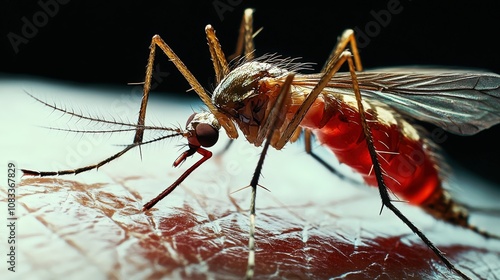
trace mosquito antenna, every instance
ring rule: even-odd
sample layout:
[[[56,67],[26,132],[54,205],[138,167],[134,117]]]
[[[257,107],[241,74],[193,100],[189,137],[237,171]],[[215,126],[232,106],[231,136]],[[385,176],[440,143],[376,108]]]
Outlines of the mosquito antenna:
[[[114,120],[108,120],[101,118],[97,118],[76,113],[76,112],[64,109],[54,104],[51,104],[36,97],[25,90],[24,92],[30,96],[32,98],[38,102],[54,110],[62,113],[68,115],[76,117],[80,119],[88,120],[92,122],[104,123],[106,124],[117,125],[133,127],[137,127],[137,125],[135,124],[127,123]]]
[[[76,133],[96,134],[114,133],[123,132],[134,131],[137,129],[133,128],[116,129],[108,130],[84,130],[72,129],[68,129],[53,127],[43,126],[39,126],[39,127],[52,130],[67,132]]]
[[[143,129],[144,130],[152,130],[169,131],[178,133],[182,133],[182,130],[178,128],[161,127],[153,126],[136,126],[131,124],[131,126],[135,126],[136,127],[119,129],[99,130],[89,130],[81,129],[83,130],[74,129],[70,129],[53,127],[43,126],[39,126],[39,127],[52,130],[68,132],[75,133],[102,134],[100,133],[113,133],[122,132],[135,131],[139,128]]]

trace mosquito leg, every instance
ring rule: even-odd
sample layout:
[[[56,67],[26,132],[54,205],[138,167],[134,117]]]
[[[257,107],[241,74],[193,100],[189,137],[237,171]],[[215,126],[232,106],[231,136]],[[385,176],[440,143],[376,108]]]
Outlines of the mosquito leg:
[[[361,95],[353,61],[351,57],[348,55],[347,60],[353,84],[353,88],[355,95],[363,129],[368,149],[373,165],[373,170],[375,173],[383,206],[387,207],[389,209],[412,230],[415,234],[419,236],[424,243],[436,254],[447,267],[465,279],[471,279],[452,264],[448,259],[415,225],[396,207],[394,205],[389,195],[388,189],[384,182],[382,169],[378,159],[371,132],[367,122],[362,102]]]
[[[345,61],[347,56],[353,56],[356,63],[356,68],[358,71],[362,71],[362,65],[353,30],[347,28],[343,33],[336,44],[322,70],[323,75],[318,83],[309,94],[297,112],[293,117],[280,140],[279,140],[275,146],[278,149],[282,148],[288,141],[293,134],[295,130],[304,117],[306,113],[327,84]],[[352,55],[349,51],[345,56],[344,51],[349,44],[350,43],[352,50]],[[311,148],[309,143],[309,149],[306,145],[306,151]]]
[[[239,30],[239,34],[235,51],[232,55],[228,56],[228,60],[231,60],[239,56],[244,53],[246,61],[254,59],[254,52],[255,48],[253,39],[256,34],[253,33],[253,9],[246,9],[242,18]],[[206,26],[207,39],[211,56],[211,57],[216,75],[216,85],[218,85],[223,78],[229,73],[229,66],[219,42],[216,37],[214,29],[210,26]],[[233,141],[229,140],[227,144],[222,151],[225,152],[231,147]]]
[[[312,151],[312,131],[309,129],[304,129],[304,139],[305,149],[306,153],[310,155],[317,161],[331,172],[342,179],[344,179],[344,176],[336,170],[329,164],[322,159]]]
[[[312,151],[312,143],[311,145],[312,139],[312,132],[311,130],[306,128],[305,130],[304,128],[304,142],[306,153],[308,154],[322,165],[331,172],[336,175],[342,179],[344,179],[344,176],[338,172],[334,167],[329,164]]]
[[[456,268],[436,246],[408,219],[392,204],[387,188],[383,180],[383,174],[371,136],[371,132],[368,127],[361,102],[361,96],[351,52],[345,51],[340,54],[335,54],[327,64],[327,69],[318,83],[307,97],[291,120],[282,136],[275,145],[275,149],[280,149],[284,146],[306,114],[310,107],[335,73],[336,73],[343,63],[347,61],[352,78],[354,91],[355,92],[364,132],[375,172],[383,205],[388,208],[411,229],[414,233],[418,235],[422,240],[443,262],[448,268],[461,276],[465,279],[469,279],[465,274]]]
[[[330,55],[322,70],[323,75],[318,83],[309,94],[297,112],[293,117],[280,140],[279,140],[275,146],[278,149],[282,148],[288,141],[301,121],[304,117],[306,113],[327,84],[345,61],[347,57],[353,56],[356,63],[356,68],[358,71],[362,71],[362,65],[353,30],[349,29],[344,31]],[[348,52],[344,54],[344,51],[349,44],[351,45],[352,53]]]
[[[116,159],[134,147],[139,145],[135,143],[127,146],[121,151],[112,156],[105,159],[95,164],[75,169],[64,170],[58,171],[38,171],[22,169],[23,174],[29,176],[42,176],[40,177],[49,176],[63,175],[72,174],[76,174],[80,173],[94,169],[97,169],[103,165],[108,163]]]
[[[337,72],[348,57],[351,57],[351,53],[345,51],[340,54],[336,54],[332,59],[331,57],[332,62],[327,63],[328,67],[321,77],[318,83],[311,91],[306,98],[290,121],[279,140],[274,144],[274,147],[279,150],[288,142],[290,138],[294,133],[298,126],[305,116],[307,112],[312,105],[316,100],[316,99],[331,79],[336,72]]]
[[[337,43],[330,54],[329,57],[323,67],[321,73],[326,72],[329,67],[336,62],[336,58],[346,49],[350,42],[352,56],[353,55],[356,67],[356,71],[363,71],[363,69],[354,33],[353,29],[346,29],[343,33],[338,39]]]
[[[108,158],[95,164],[82,167],[81,168],[57,171],[44,171],[22,170],[25,175],[38,176],[48,176],[72,174],[76,174],[90,170],[97,169],[101,166],[110,162],[119,157],[131,149],[137,146],[141,146],[143,144],[143,138],[145,127],[145,122],[146,110],[148,102],[149,94],[151,87],[151,80],[153,72],[153,66],[155,54],[155,47],[151,46],[146,71],[145,81],[143,89],[143,94],[136,128],[136,132],[134,137],[133,144],[126,146],[123,150]],[[36,98],[35,99],[55,109],[60,110]]]
[[[335,62],[335,58],[338,57],[341,52],[345,50],[350,43],[355,62],[356,62],[356,71],[362,71],[362,65],[353,30],[347,28],[343,33],[338,39],[338,41],[329,56],[327,61],[322,68],[321,73],[325,73]],[[305,129],[304,132],[305,149],[307,153],[331,172],[337,176],[342,179],[346,179],[345,176],[336,170],[329,164],[319,157],[319,156],[312,152],[311,139],[312,133],[310,129]],[[358,183],[353,180],[350,180],[354,183]]]
[[[219,111],[212,103],[211,98],[202,86],[186,66],[168,45],[164,41],[159,35],[154,35],[152,39],[151,46],[151,53],[154,54],[154,50],[156,46],[160,47],[165,54],[169,59],[176,67],[193,89],[198,95],[203,102],[208,108],[211,113],[215,116],[220,124],[225,130],[229,138],[233,139],[238,137],[238,134],[236,128],[229,118]],[[151,63],[153,58],[150,57]]]
[[[253,25],[253,9],[246,9],[241,22],[235,53],[234,53],[227,58],[231,60],[240,55],[244,52],[246,61],[250,60],[254,58]],[[223,78],[230,72],[228,63],[218,40],[215,35],[215,31],[211,25],[207,25],[206,29],[205,29],[211,57],[216,75],[216,85],[218,85]]]
[[[330,164],[324,160],[318,155],[312,151],[312,131],[308,129],[304,129],[304,138],[305,150],[307,154],[308,154],[315,160],[323,166],[329,171],[337,177],[343,181],[352,185],[363,185],[362,181],[352,179],[352,178],[346,176],[337,170]]]
[[[199,160],[188,169],[171,185],[167,188],[155,198],[151,200],[143,206],[143,211],[151,209],[154,205],[160,201],[169,194],[179,185],[197,168],[207,160],[211,158],[212,154],[211,152],[205,149],[200,147],[190,146],[190,149],[186,151],[174,162],[174,166],[176,166],[185,160],[189,156],[193,155],[196,152],[203,156],[200,160]]]
[[[228,60],[231,60],[235,58],[244,53],[246,62],[254,58],[254,52],[255,48],[253,38],[256,34],[253,33],[253,9],[249,9],[245,9],[243,17],[240,25],[239,34],[235,51],[233,54],[228,57]]]
[[[215,30],[211,25],[207,25],[205,29],[208,44],[212,62],[214,68],[216,81],[215,85],[218,85],[225,76],[230,72],[228,64],[219,42],[215,34]]]
[[[106,164],[118,158],[124,154],[128,151],[135,147],[159,141],[169,138],[178,136],[182,136],[181,132],[177,131],[176,133],[159,137],[149,141],[140,143],[134,143],[126,146],[123,150],[95,164],[90,165],[79,168],[57,171],[38,171],[23,169],[21,169],[24,174],[28,176],[38,176],[42,177],[49,176],[65,175],[72,174],[77,174],[88,171],[93,169],[97,169]]]
[[[254,58],[253,25],[253,9],[246,9],[241,22],[235,53],[234,53],[227,58],[231,60],[240,55],[244,52],[246,61],[250,60]],[[230,72],[227,60],[215,35],[215,31],[211,25],[207,25],[206,30],[207,39],[211,56],[211,57],[216,75],[216,85]]]
[[[312,131],[309,129],[304,129],[304,135],[305,149],[306,153],[312,156],[312,158],[319,162],[322,165],[332,173],[334,174],[341,179],[345,179],[345,176],[339,172],[332,166],[325,161],[312,151],[312,143],[311,145],[312,139]]]
[[[120,152],[96,164],[90,165],[83,167],[75,169],[58,171],[53,171],[43,172],[28,170],[23,170],[25,175],[40,176],[49,176],[71,174],[76,174],[87,171],[92,169],[96,169],[105,164],[110,162],[115,159],[119,157],[132,148],[137,146],[141,146],[143,139],[144,132],[145,126],[145,121],[146,109],[148,101],[151,85],[151,81],[153,70],[153,65],[155,53],[155,49],[153,46],[150,50],[150,54],[148,60],[145,81],[143,89],[143,93],[136,130],[133,142]],[[47,103],[35,98],[37,100],[55,109],[60,111],[60,109],[54,107],[47,104]]]
[[[144,131],[143,127],[145,123],[146,110],[148,102],[151,85],[151,80],[153,73],[153,67],[155,56],[155,52],[156,48],[150,46],[150,53],[148,57],[148,63],[147,63],[145,79],[143,89],[143,94],[140,107],[137,125],[137,128],[133,143],[141,143],[143,139]]]
[[[251,197],[250,210],[249,248],[248,264],[247,266],[246,279],[252,279],[254,274],[255,264],[255,223],[256,209],[255,205],[256,201],[256,194],[258,183],[261,173],[265,157],[269,148],[273,134],[280,116],[279,112],[283,111],[284,106],[286,102],[285,102],[290,96],[290,87],[294,77],[293,72],[287,76],[280,93],[266,121],[266,125],[263,127],[267,127],[266,132],[266,139],[254,173],[252,177],[250,185],[252,189]]]

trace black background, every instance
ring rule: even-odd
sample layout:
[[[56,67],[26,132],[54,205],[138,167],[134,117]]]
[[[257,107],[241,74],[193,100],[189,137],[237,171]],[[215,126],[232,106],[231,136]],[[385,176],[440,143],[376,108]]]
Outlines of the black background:
[[[373,27],[378,15],[387,15],[388,5],[396,5],[398,12],[392,13],[378,30],[372,29],[370,40],[360,51],[365,68],[405,65],[434,65],[484,69],[500,74],[500,56],[498,52],[499,18],[496,1],[419,1],[415,0],[367,1],[227,1],[96,1],[60,0],[22,1],[1,1],[0,12],[0,71],[9,74],[27,74],[84,84],[123,84],[143,81],[151,36],[158,33],[168,43],[203,85],[211,89],[213,74],[203,28],[209,23],[213,25],[226,54],[230,54],[234,49],[237,32],[243,11],[247,7],[255,8],[254,28],[265,28],[256,38],[257,54],[276,53],[292,57],[302,57],[301,61],[316,62],[319,69],[342,31],[347,28],[357,28],[366,32],[366,27]],[[472,137],[458,137],[450,135],[442,147],[456,159],[485,178],[500,182],[498,141],[500,132],[499,126]],[[181,93],[188,89],[188,85],[163,55],[157,55],[161,71],[169,73],[156,90]],[[25,41],[15,47],[11,41],[13,36],[24,36]],[[37,28],[26,34],[26,21]],[[50,6],[50,11],[44,10],[43,3]]]

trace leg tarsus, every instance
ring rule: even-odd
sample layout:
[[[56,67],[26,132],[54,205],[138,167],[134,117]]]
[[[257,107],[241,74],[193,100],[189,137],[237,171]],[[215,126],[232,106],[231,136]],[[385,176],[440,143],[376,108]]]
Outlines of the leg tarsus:
[[[97,169],[102,166],[118,158],[131,149],[141,144],[134,143],[127,146],[124,149],[117,153],[95,164],[73,169],[57,171],[38,171],[23,169],[21,169],[24,175],[31,176],[40,176],[40,177],[61,175],[77,174],[94,169]]]
[[[250,218],[249,241],[249,251],[246,275],[246,279],[252,279],[254,274],[255,264],[255,227],[256,205],[256,194],[258,183],[261,173],[266,155],[271,142],[274,131],[281,112],[283,110],[285,102],[291,93],[290,87],[294,77],[293,72],[287,76],[284,82],[280,93],[271,111],[277,112],[275,114],[271,114],[266,121],[266,137],[261,154],[250,183],[252,190],[250,206]]]
[[[341,56],[339,55],[346,49],[350,42],[351,52],[353,55],[356,67],[356,71],[363,71],[363,69],[360,57],[359,52],[353,30],[351,29],[346,29],[338,39],[337,43],[330,54],[327,61],[323,67],[321,72],[324,73],[336,60],[335,58]]]
[[[328,163],[324,160],[318,155],[312,151],[312,134],[311,130],[307,129],[304,129],[304,134],[305,150],[307,154],[308,154],[315,160],[323,166],[329,171],[337,177],[342,180],[354,185],[362,185],[363,183],[359,181],[347,177],[343,174],[337,170],[330,164]]]
[[[351,56],[347,56],[347,60],[353,84],[353,89],[356,99],[362,125],[368,149],[373,165],[373,169],[375,173],[383,206],[387,207],[389,209],[414,232],[435,254],[448,268],[465,279],[471,279],[452,264],[444,254],[403,214],[398,208],[393,205],[386,185],[383,178],[383,174],[374,144],[372,134],[367,122],[364,109],[362,103],[361,95],[358,83],[353,60]]]
[[[243,53],[246,61],[254,59],[254,52],[255,48],[253,38],[255,35],[253,32],[253,9],[248,8],[245,11],[240,25],[239,34],[235,51],[232,55],[228,56],[228,60],[230,61],[239,56]],[[256,33],[260,32],[260,28]]]

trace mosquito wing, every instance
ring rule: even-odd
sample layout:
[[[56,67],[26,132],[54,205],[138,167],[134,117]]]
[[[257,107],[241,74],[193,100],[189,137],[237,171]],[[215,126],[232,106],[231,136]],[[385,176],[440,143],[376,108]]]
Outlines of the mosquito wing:
[[[387,68],[357,73],[362,95],[369,101],[370,99],[385,103],[402,114],[418,120],[434,124],[452,133],[463,135],[471,135],[500,123],[500,75],[486,72],[445,69],[410,68]],[[352,82],[349,73],[336,73],[325,90],[329,92],[352,95]],[[306,86],[316,84],[320,74],[297,76],[294,82]]]

